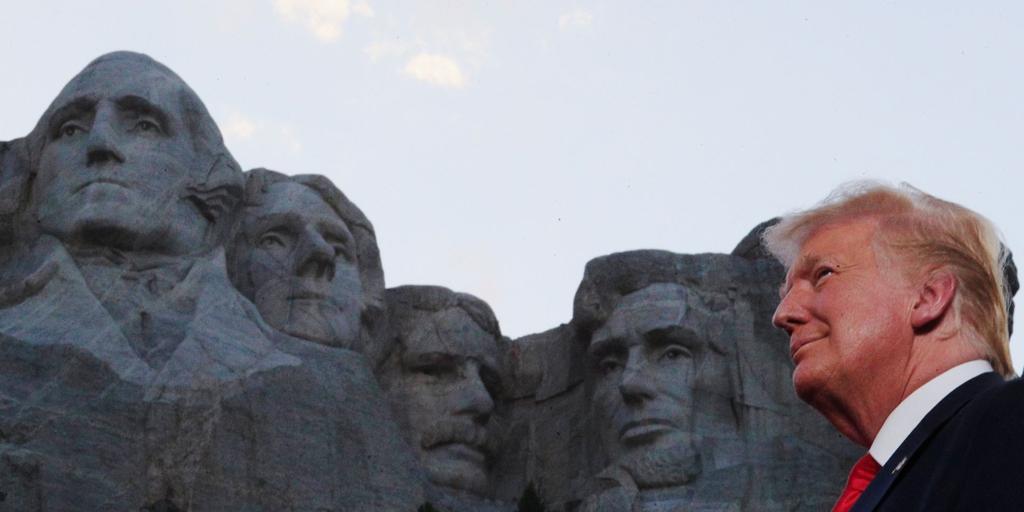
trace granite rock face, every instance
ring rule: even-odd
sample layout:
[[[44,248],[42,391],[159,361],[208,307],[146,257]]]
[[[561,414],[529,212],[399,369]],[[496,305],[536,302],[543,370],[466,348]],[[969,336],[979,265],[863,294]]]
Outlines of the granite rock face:
[[[572,322],[548,332],[514,340],[509,358],[513,380],[519,381],[507,419],[509,443],[530,447],[501,469],[507,476],[505,492],[511,494],[528,482],[534,482],[546,502],[572,510],[828,510],[852,463],[862,452],[832,430],[831,426],[795,397],[791,387],[787,337],[770,324],[782,275],[782,267],[741,243],[734,255],[715,254],[685,255],[653,250],[618,253],[590,261],[576,296]]]
[[[5,510],[411,510],[423,502],[422,477],[388,411],[368,359],[338,343],[313,343],[290,336],[292,329],[277,329],[229,280],[223,245],[238,222],[244,178],[198,97],[171,70],[140,54],[116,53],[98,58],[64,88],[25,142],[27,158],[19,158],[19,140],[4,146],[0,208],[9,234],[0,256],[0,486]]]
[[[381,383],[409,442],[434,484],[482,495],[488,492],[488,468],[494,445],[490,442],[488,429],[500,388],[500,333],[494,314],[487,305],[475,297],[432,286],[404,286],[386,291],[390,324],[394,333],[391,350],[379,373]]]
[[[588,262],[567,323],[514,340],[502,336],[496,315],[482,299],[434,285],[386,288],[374,228],[363,212],[324,176],[291,176],[261,168],[242,173],[198,96],[172,71],[142,54],[119,52],[100,57],[69,82],[27,137],[0,143],[0,511],[136,510],[141,511],[414,511],[426,504],[443,511],[505,512],[541,502],[548,511],[816,511],[830,508],[852,462],[862,453],[793,394],[787,336],[770,325],[784,271],[759,245],[765,222],[746,236],[731,254],[685,255],[647,249],[602,256]],[[1018,279],[1011,259],[1005,277],[1015,292]]]

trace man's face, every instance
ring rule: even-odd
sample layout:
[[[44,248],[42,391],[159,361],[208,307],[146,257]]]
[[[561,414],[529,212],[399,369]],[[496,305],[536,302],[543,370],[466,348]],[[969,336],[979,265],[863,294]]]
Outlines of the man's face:
[[[693,385],[699,353],[704,349],[704,342],[689,323],[687,313],[687,289],[680,285],[665,283],[652,285],[623,297],[606,322],[593,334],[588,351],[591,362],[597,376],[593,393],[593,403],[601,423],[602,439],[605,449],[613,460],[692,442],[693,422]]]
[[[197,161],[185,124],[179,98],[184,84],[153,66],[129,59],[116,59],[90,67],[77,77],[54,102],[55,109],[45,122],[46,143],[40,157],[33,193],[41,229],[65,241],[82,240],[129,248],[145,247],[168,253],[190,252],[202,243],[208,223],[184,197]]]
[[[913,337],[910,314],[916,297],[904,276],[899,262],[889,259],[880,262],[872,244],[878,221],[871,219],[857,220],[823,227],[814,233],[802,246],[797,260],[787,274],[782,300],[773,316],[773,323],[790,334],[790,352],[795,365],[793,380],[797,395],[817,407],[837,400],[848,405],[885,376],[901,374],[897,368],[906,361]]]
[[[461,308],[450,308],[443,311],[423,316],[406,336],[398,373],[388,388],[389,398],[399,412],[400,420],[430,480],[438,485],[482,494],[486,493],[488,484],[487,471],[490,455],[487,444],[488,422],[494,407],[494,398],[499,378],[497,362],[498,347],[495,337],[483,331]]]
[[[346,225],[333,209],[313,190],[301,184],[286,181],[272,184],[263,196],[263,204],[248,208],[245,213],[244,229],[251,246],[248,272],[254,287],[253,300],[264,319],[273,327],[294,336],[333,346],[351,347],[359,337],[362,305],[362,287],[359,275],[355,239]]]

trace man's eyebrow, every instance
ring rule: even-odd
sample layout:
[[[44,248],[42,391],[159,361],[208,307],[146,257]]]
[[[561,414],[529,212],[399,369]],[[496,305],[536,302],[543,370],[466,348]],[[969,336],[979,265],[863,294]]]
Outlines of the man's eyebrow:
[[[121,97],[116,100],[116,104],[120,109],[140,114],[148,115],[154,117],[161,125],[161,129],[170,130],[170,125],[168,117],[162,108],[152,103],[146,99],[136,95],[127,95]]]
[[[644,334],[645,342],[657,348],[659,348],[673,344],[681,344],[691,348],[699,348],[702,344],[702,337],[693,329],[689,327],[675,324],[650,329]]]
[[[76,98],[56,109],[50,117],[50,121],[48,127],[52,130],[56,130],[64,121],[73,116],[92,110],[97,102],[95,98],[85,96]]]
[[[586,351],[592,357],[597,358],[622,349],[623,344],[621,339],[616,337],[606,337],[593,340]]]
[[[792,286],[792,277],[805,274],[817,265],[823,259],[820,255],[814,254],[802,256],[794,263],[787,274],[785,282],[780,286],[779,293],[780,299],[784,299]]]
[[[257,217],[254,222],[256,230],[261,233],[269,229],[284,225],[291,227],[298,225],[302,223],[302,218],[298,213],[290,211],[284,212],[276,212],[263,215]]]

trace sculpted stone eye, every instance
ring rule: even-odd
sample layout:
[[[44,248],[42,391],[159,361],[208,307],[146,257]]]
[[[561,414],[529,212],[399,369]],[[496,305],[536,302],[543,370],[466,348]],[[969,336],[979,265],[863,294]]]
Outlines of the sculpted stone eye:
[[[347,247],[343,245],[335,245],[331,247],[333,247],[335,254],[335,258],[340,258],[351,262],[352,257],[351,253]]]
[[[259,246],[266,249],[270,249],[276,247],[282,247],[285,245],[282,239],[278,236],[274,234],[266,234],[260,238],[259,242]]]
[[[679,347],[669,347],[663,354],[663,358],[669,360],[674,360],[687,357],[691,354],[686,349]]]
[[[156,123],[146,120],[141,120],[136,123],[136,129],[146,132],[160,132],[160,127]]]
[[[80,126],[73,124],[66,124],[60,128],[60,135],[63,137],[71,137],[76,135],[84,131]]]
[[[607,358],[602,360],[599,364],[601,371],[606,374],[616,371],[621,368],[621,364],[618,360],[611,358]]]

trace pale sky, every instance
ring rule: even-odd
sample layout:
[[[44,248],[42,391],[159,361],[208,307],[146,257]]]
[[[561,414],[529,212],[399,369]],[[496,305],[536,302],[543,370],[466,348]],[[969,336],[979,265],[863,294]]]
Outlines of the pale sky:
[[[0,11],[0,49],[4,58],[0,84],[0,141],[26,135],[63,85],[95,56],[122,48],[146,53],[177,71],[206,102],[241,167],[327,175],[366,213],[377,229],[387,284],[437,284],[478,295],[492,305],[506,334],[514,337],[547,329],[570,319],[573,295],[589,258],[621,250],[659,248],[683,253],[728,252],[756,223],[789,210],[810,206],[843,181],[862,178],[908,182],[928,192],[965,205],[992,219],[1024,262],[1024,226],[1021,188],[1024,74],[1019,70],[1024,50],[1024,5],[1018,2],[882,1],[849,2],[529,1],[196,0],[175,2],[7,2]],[[1024,362],[1024,349],[1016,336],[1011,345],[1018,370]]]

